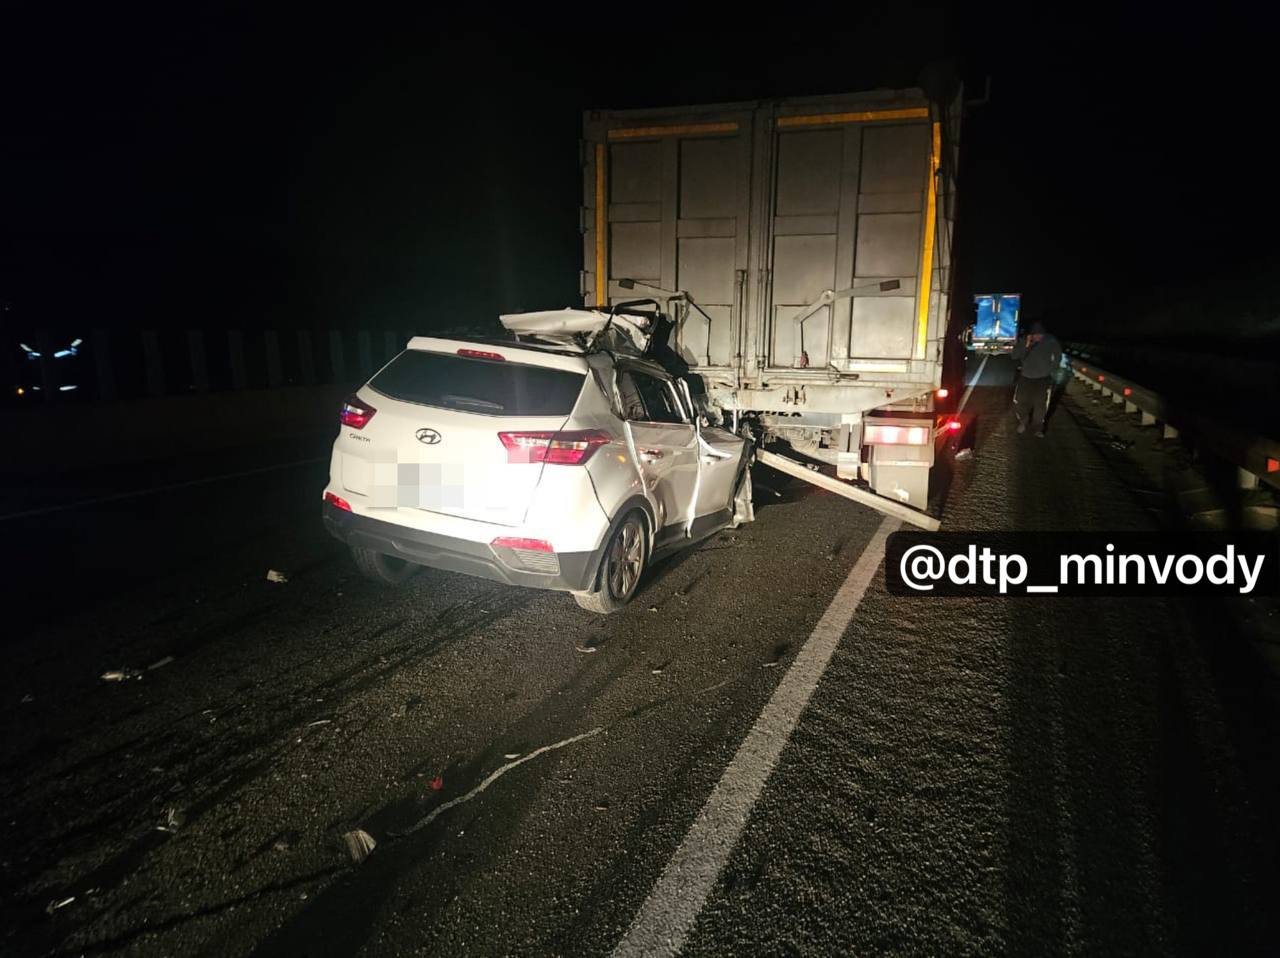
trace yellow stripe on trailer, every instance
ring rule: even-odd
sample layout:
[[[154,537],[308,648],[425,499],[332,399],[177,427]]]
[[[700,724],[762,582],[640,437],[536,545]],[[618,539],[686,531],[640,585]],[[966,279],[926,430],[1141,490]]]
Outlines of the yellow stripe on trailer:
[[[607,136],[609,140],[659,137],[677,135],[696,135],[734,133],[738,132],[738,124],[734,122],[716,122],[716,123],[657,126],[612,129],[608,131]]]
[[[918,296],[918,315],[915,354],[918,359],[924,359],[927,340],[927,328],[932,280],[937,193],[936,178],[940,163],[941,143],[940,123],[934,122],[932,126],[932,134],[929,163],[925,225],[921,264],[920,286]]]
[[[606,183],[605,174],[606,148],[604,144],[596,144],[595,152],[595,306],[600,307],[605,306],[607,285],[606,274],[607,251],[606,244]]]
[[[778,128],[784,128],[903,119],[914,119],[929,118],[929,109],[921,107],[889,110],[786,116],[777,117]]]

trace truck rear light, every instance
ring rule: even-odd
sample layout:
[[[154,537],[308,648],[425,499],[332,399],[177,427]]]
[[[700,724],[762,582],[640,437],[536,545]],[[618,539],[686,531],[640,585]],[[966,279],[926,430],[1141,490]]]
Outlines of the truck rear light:
[[[575,465],[584,464],[597,448],[610,442],[611,438],[608,433],[598,430],[582,430],[558,432],[499,432],[498,437],[508,451],[508,464],[543,463]]]
[[[926,445],[929,441],[928,436],[929,430],[924,427],[916,426],[876,425],[867,425],[864,429],[864,442],[868,444],[905,445]]]
[[[464,349],[457,350],[457,355],[467,358],[480,359],[494,361],[505,361],[505,356],[494,352],[469,349]]]
[[[946,399],[949,395],[949,389],[944,387],[935,390],[935,394],[936,398],[941,399]]]
[[[1272,473],[1280,471],[1280,460],[1273,458],[1267,458],[1265,468],[1267,473]]]
[[[363,428],[377,412],[375,408],[364,402],[353,394],[344,401],[341,411],[341,421],[343,425],[352,427],[358,430]]]
[[[508,548],[518,550],[546,552],[550,553],[554,551],[550,543],[543,540],[519,537],[508,537],[504,536],[492,539],[491,546],[495,548]]]
[[[353,507],[344,499],[331,492],[326,491],[324,494],[324,502],[330,504],[343,511],[351,512]]]

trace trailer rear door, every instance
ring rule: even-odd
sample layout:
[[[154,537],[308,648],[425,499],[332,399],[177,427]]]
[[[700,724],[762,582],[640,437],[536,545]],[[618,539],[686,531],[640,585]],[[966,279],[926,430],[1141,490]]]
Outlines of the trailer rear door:
[[[691,309],[675,344],[686,363],[695,368],[725,368],[737,365],[749,235],[751,112],[699,114],[676,122],[659,118],[606,126],[591,137],[584,229],[588,269],[584,273],[584,295],[594,303],[615,302],[654,294],[654,289],[687,292],[702,311]],[[618,283],[627,278],[639,285],[629,290]]]

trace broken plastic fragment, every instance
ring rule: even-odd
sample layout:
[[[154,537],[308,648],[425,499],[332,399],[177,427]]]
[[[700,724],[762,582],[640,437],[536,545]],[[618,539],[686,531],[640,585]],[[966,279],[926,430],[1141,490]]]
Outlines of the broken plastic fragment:
[[[102,674],[101,679],[108,682],[121,682],[133,679],[139,679],[143,676],[139,670],[127,668],[110,670]]]
[[[267,572],[266,577],[268,581],[280,584],[286,583],[288,580],[286,575],[276,570],[272,569]]]
[[[368,833],[360,828],[343,834],[343,838],[348,852],[353,862],[359,864],[376,848],[376,840]]]
[[[147,670],[154,670],[162,668],[170,664],[175,661],[174,656],[170,655],[164,657],[149,665]]]
[[[46,908],[46,913],[50,915],[75,901],[75,896],[69,896],[61,900],[52,900]]]
[[[157,826],[157,830],[172,833],[177,831],[185,822],[185,815],[176,806],[171,806],[165,809],[165,820],[164,824]]]
[[[577,652],[586,654],[589,653],[594,653],[599,650],[593,646],[574,646]]]
[[[430,788],[435,791],[442,790],[444,785],[442,776],[438,775],[432,779],[430,783]]]
[[[956,453],[954,458],[958,461],[962,461],[970,459],[973,455],[973,451],[972,447],[960,450]]]

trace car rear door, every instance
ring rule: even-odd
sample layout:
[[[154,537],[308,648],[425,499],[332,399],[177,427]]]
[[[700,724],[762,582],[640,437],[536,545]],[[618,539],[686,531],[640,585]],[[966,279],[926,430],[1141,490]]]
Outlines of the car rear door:
[[[698,466],[696,434],[693,424],[687,421],[670,381],[637,367],[625,366],[618,369],[618,387],[624,416],[632,434],[639,465],[647,490],[659,513],[656,537],[659,542],[680,533],[693,508]]]
[[[358,432],[345,429],[339,441],[342,488],[365,497],[373,509],[411,509],[511,526],[523,522],[545,463],[541,454],[551,437],[560,433],[585,383],[585,366],[576,360],[521,356],[515,351],[456,349],[408,349],[374,377],[357,395],[376,411]]]

